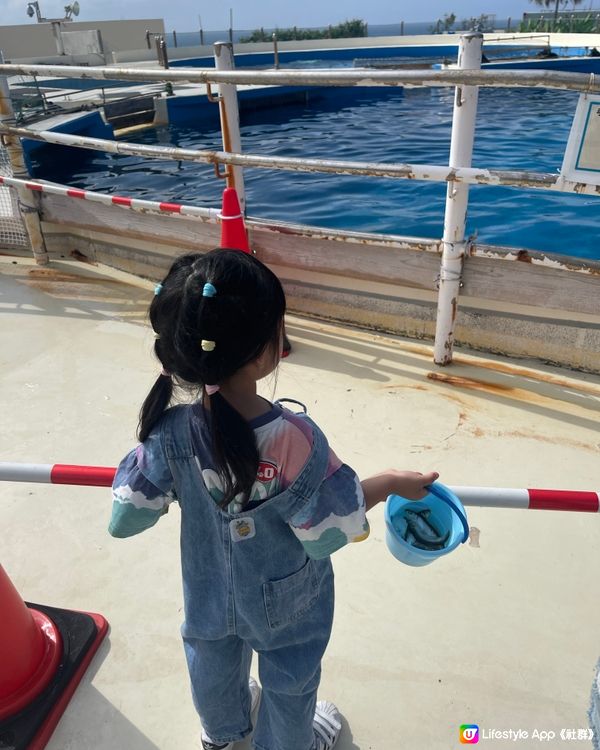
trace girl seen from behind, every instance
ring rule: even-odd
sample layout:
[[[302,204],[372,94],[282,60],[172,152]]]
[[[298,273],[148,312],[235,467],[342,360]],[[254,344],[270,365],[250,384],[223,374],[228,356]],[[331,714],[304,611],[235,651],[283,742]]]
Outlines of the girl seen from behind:
[[[201,744],[204,750],[227,750],[254,730],[252,745],[258,750],[331,750],[341,731],[339,712],[332,703],[317,700],[322,658],[331,633],[334,603],[333,575],[330,555],[348,543],[367,538],[369,530],[365,512],[393,492],[414,500],[424,497],[437,474],[388,470],[360,482],[354,471],[339,460],[316,424],[305,414],[296,414],[257,395],[257,382],[277,368],[282,346],[285,296],[278,278],[253,256],[239,251],[219,249],[206,254],[187,255],[177,259],[156,291],[149,314],[156,338],[154,351],[163,368],[142,407],[138,435],[140,442],[120,463],[113,486],[113,507],[109,530],[116,537],[128,537],[153,526],[173,501],[181,508],[181,559],[185,616],[182,632],[194,703],[202,724]],[[261,689],[250,675],[251,653],[257,652]],[[177,390],[194,393],[191,403],[171,405]]]

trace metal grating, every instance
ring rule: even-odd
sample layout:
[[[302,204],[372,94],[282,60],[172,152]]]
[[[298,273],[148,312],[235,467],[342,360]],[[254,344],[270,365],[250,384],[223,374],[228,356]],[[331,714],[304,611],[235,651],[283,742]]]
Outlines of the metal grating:
[[[14,248],[29,247],[28,237],[19,211],[17,195],[15,189],[0,185],[0,247],[7,248]],[[9,159],[7,150],[0,140],[0,175],[9,177],[13,176],[12,168]]]

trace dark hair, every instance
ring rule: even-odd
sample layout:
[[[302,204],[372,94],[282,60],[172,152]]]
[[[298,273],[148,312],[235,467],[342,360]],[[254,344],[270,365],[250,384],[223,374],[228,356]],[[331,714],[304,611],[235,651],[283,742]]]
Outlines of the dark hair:
[[[138,440],[144,441],[171,402],[175,383],[187,387],[200,387],[219,384],[271,347],[275,356],[280,344],[285,308],[285,297],[281,284],[275,274],[253,256],[238,250],[218,249],[205,254],[188,254],[177,259],[160,285],[150,306],[149,317],[156,336],[155,353],[166,372],[160,375],[142,405],[138,430]],[[224,507],[240,492],[247,498],[256,478],[259,459],[254,433],[247,421],[218,391],[210,397],[210,428],[215,468],[223,483],[224,497],[221,503]],[[215,287],[215,296],[203,296],[203,290],[207,282]],[[204,340],[215,343],[214,349],[206,352],[200,343]]]

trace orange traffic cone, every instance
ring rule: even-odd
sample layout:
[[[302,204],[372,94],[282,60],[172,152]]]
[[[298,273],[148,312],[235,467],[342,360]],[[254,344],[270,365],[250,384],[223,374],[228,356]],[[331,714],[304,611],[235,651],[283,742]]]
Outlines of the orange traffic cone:
[[[249,246],[247,234],[236,190],[228,187],[224,189],[222,201],[222,211],[219,217],[221,221],[221,247],[231,249],[237,249],[249,253],[251,252]]]
[[[27,609],[4,570],[0,566],[0,600],[4,614],[0,621],[0,662],[3,666],[0,676],[0,720],[18,712],[46,687],[54,675],[62,657],[62,640],[58,630],[52,621],[41,612]]]
[[[27,605],[21,598],[1,565],[0,568],[0,665],[0,746],[16,749],[39,750],[45,746],[83,674],[108,629],[107,621],[100,615],[64,610],[38,605]]]
[[[222,201],[222,210],[219,216],[222,225],[221,234],[221,248],[238,249],[247,253],[251,253],[248,241],[247,232],[244,223],[236,190],[228,187],[224,189]],[[289,356],[291,349],[291,345],[284,330],[282,353],[282,358]]]

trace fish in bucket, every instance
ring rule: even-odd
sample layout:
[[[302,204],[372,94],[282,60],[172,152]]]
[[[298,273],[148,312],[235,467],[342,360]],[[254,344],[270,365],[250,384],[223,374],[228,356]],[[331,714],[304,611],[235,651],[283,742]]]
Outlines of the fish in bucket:
[[[455,549],[469,538],[469,528],[465,509],[457,496],[447,487],[439,482],[427,486],[429,494],[420,501],[409,500],[398,495],[390,495],[387,499],[385,507],[386,541],[388,548],[394,557],[404,563],[413,566],[424,566]]]

